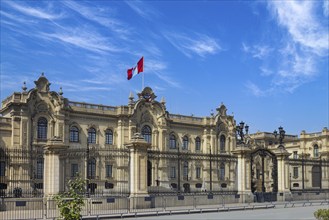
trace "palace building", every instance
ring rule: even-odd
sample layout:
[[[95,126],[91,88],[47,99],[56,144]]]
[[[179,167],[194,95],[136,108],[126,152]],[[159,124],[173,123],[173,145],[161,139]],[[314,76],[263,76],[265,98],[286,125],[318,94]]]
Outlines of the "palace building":
[[[0,121],[0,197],[34,197],[49,196],[65,190],[68,180],[78,175],[88,181],[87,187],[89,195],[121,195],[134,196],[167,193],[227,192],[234,193],[273,193],[278,200],[287,193],[300,190],[317,191],[329,190],[329,131],[326,127],[316,133],[301,132],[300,136],[286,135],[281,126],[277,134],[261,132],[248,134],[248,127],[241,123],[237,126],[233,115],[228,115],[225,105],[221,104],[215,113],[208,116],[200,117],[172,114],[167,111],[164,98],[159,101],[151,88],[147,87],[137,94],[137,98],[130,94],[126,104],[121,106],[110,106],[72,101],[64,97],[62,91],[56,92],[50,90],[50,83],[43,73],[35,83],[35,88],[28,90],[24,85],[21,92],[16,92],[2,101]]]

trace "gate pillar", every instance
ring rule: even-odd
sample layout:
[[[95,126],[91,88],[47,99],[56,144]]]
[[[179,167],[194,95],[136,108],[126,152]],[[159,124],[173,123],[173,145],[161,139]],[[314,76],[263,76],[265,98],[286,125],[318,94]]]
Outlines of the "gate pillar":
[[[126,145],[130,152],[130,165],[129,169],[130,175],[129,179],[130,197],[135,197],[146,196],[148,195],[147,188],[147,161],[148,157],[147,154],[147,150],[150,146],[150,144],[145,141],[143,137],[140,133],[135,133],[131,140],[129,144]]]
[[[61,152],[62,151],[68,148],[68,146],[65,146],[63,142],[60,138],[56,137],[55,137],[48,141],[48,142],[44,149],[45,153],[44,154],[44,184],[43,182],[44,188],[44,196],[46,197],[54,195],[58,193],[63,187],[63,181],[64,177],[63,175],[64,171],[60,169],[62,168],[60,158],[59,156]]]
[[[253,200],[253,198],[251,195],[251,188],[249,183],[250,181],[250,173],[249,169],[250,165],[247,161],[246,159],[249,155],[250,151],[250,148],[246,147],[243,145],[239,146],[239,144],[233,152],[234,155],[237,156],[236,180],[236,189],[238,190],[238,194],[240,194],[240,198],[241,202],[250,202],[249,199]]]
[[[278,184],[278,193],[277,200],[280,201],[285,201],[285,197],[287,193],[288,194],[290,195],[289,169],[289,164],[287,160],[286,160],[291,154],[286,149],[282,148],[278,148],[276,152],[275,153],[277,157],[277,164]]]

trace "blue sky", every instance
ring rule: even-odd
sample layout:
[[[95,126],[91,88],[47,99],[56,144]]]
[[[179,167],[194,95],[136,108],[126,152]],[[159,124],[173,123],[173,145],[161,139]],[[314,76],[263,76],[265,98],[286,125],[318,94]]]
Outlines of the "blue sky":
[[[144,56],[144,76],[145,84],[153,89],[159,100],[164,97],[167,103],[167,110],[171,113],[200,116],[209,116],[222,102],[226,105],[229,115],[233,113],[237,122],[244,121],[250,125],[251,132],[262,131],[272,131],[282,125],[288,134],[298,134],[303,130],[310,132],[321,131],[323,127],[328,127],[328,71],[329,39],[328,35],[329,1],[150,1],[11,1],[1,0],[1,101],[15,91],[21,91],[22,82],[26,80],[28,89],[34,88],[34,82],[43,71],[51,83],[51,90],[57,91],[63,86],[64,96],[70,100],[117,106],[127,104],[129,92],[138,93],[142,87],[142,76],[138,75],[128,82],[126,73],[127,69],[135,66],[139,59]]]

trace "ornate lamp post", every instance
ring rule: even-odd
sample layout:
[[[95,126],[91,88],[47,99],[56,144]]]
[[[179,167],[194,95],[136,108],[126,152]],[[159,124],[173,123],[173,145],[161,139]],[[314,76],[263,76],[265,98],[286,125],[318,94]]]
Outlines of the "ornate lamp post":
[[[281,125],[278,129],[279,129],[279,131],[278,133],[275,129],[273,133],[273,134],[275,137],[276,139],[279,134],[279,147],[277,148],[284,148],[283,144],[283,140],[285,137],[285,131]]]
[[[244,136],[248,134],[249,130],[249,126],[242,121],[241,121],[239,125],[236,125],[236,132],[239,137],[240,135],[240,139],[238,143],[240,144],[244,143]],[[244,134],[244,130],[245,128],[245,132]]]
[[[181,159],[180,156],[180,152],[179,143],[177,144],[178,146],[177,150],[178,150],[177,154],[178,168],[178,177],[177,175],[178,181],[178,187],[177,185],[178,189],[177,193],[180,194],[180,189],[181,191],[180,186],[180,168],[181,170],[180,165],[181,161],[179,160]]]

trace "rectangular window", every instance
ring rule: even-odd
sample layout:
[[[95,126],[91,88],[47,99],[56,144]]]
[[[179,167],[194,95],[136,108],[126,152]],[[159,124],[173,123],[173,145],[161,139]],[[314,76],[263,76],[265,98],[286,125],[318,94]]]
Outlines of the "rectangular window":
[[[196,167],[196,178],[199,179],[201,178],[201,167]]]
[[[298,159],[298,152],[297,151],[293,151],[293,159]]]
[[[170,176],[172,179],[176,178],[176,169],[173,165],[173,167],[171,167],[170,172]]]
[[[106,177],[112,177],[112,170],[113,166],[108,164],[107,166],[106,164]]]
[[[76,177],[77,176],[79,171],[78,168],[78,164],[71,164],[71,177]]]
[[[298,167],[293,167],[293,176],[294,178],[298,178]]]
[[[5,163],[6,162],[2,161],[0,163],[0,176],[5,176]]]
[[[44,166],[43,162],[43,158],[38,158],[37,162],[36,173],[36,179],[43,179],[43,170]]]

